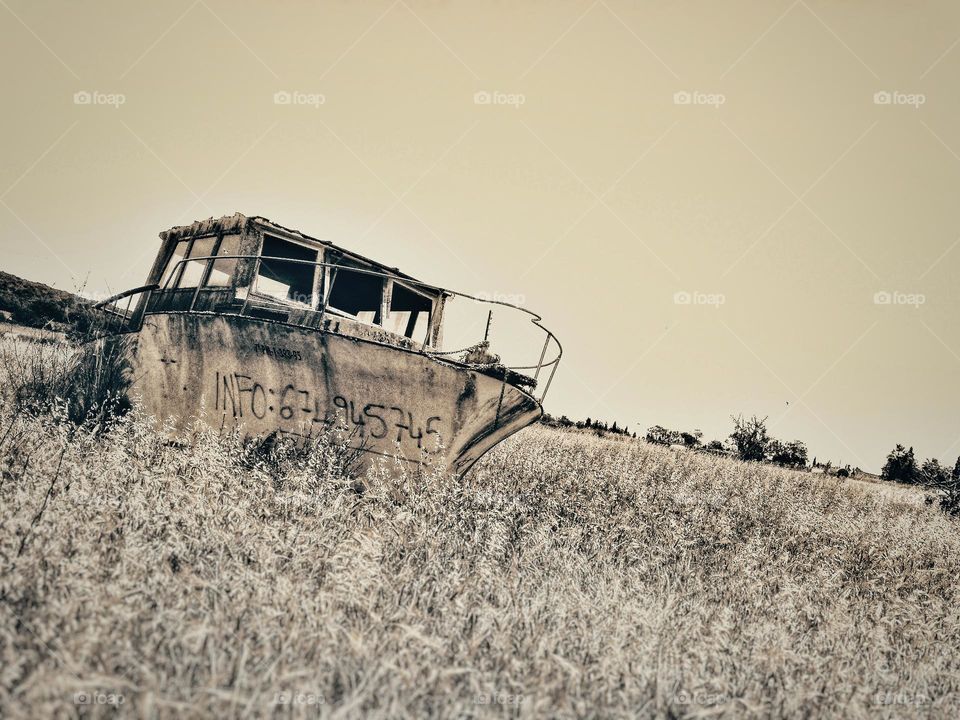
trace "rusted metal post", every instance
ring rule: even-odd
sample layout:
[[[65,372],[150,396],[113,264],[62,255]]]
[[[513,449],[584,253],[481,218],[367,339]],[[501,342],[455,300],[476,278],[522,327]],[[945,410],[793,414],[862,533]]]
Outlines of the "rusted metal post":
[[[240,312],[241,317],[245,314],[249,301],[255,287],[259,273],[261,259],[258,255],[254,268],[253,276],[247,290],[247,294]]]
[[[149,308],[149,304],[154,290],[147,290],[143,299],[141,308],[135,311],[136,317],[136,331],[142,330],[144,318]],[[133,324],[131,324],[131,329],[133,329]]]
[[[537,366],[535,374],[533,379],[536,381],[539,375],[548,346],[549,345],[550,337],[551,336],[547,335]]]
[[[548,391],[556,370],[559,364],[559,357],[554,363],[549,377],[546,385],[540,399],[541,405],[545,399],[546,395]]]
[[[488,342],[489,335],[492,319],[492,309],[488,311],[488,317],[485,330],[484,339],[484,343]]]
[[[336,278],[337,270],[336,266],[332,267],[324,264],[324,285],[322,299],[319,307],[320,319],[320,327],[324,328],[324,319],[329,301]]]
[[[431,312],[428,316],[427,326],[426,331],[426,336],[423,344],[421,350],[425,352],[429,344],[432,333],[433,313]],[[411,336],[413,333],[411,330]]]
[[[506,368],[504,368],[501,377],[501,386],[497,408],[494,424],[494,429],[499,428],[499,424],[502,406],[505,392],[506,380]]]
[[[124,323],[129,331],[130,328],[130,308],[133,295],[128,295],[127,302],[124,312]]]
[[[193,295],[190,307],[190,312],[193,312],[195,308],[195,305],[201,289],[201,285],[199,282]]]

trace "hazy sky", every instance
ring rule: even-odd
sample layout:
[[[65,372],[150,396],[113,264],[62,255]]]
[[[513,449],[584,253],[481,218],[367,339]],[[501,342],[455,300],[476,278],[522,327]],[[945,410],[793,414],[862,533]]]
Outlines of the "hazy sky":
[[[897,441],[952,464],[960,452],[960,324],[958,320],[960,145],[960,6],[955,2],[850,1],[660,2],[244,2],[173,0],[164,3],[0,1],[3,164],[0,170],[0,269],[67,289],[114,290],[141,285],[158,245],[159,230],[236,211],[267,217],[387,262],[429,282],[466,291],[520,296],[564,342],[566,354],[545,405],[550,413],[615,420],[639,431],[652,424],[705,431],[706,439],[728,435],[731,413],[769,415],[774,436],[807,441],[811,454],[877,471]]]

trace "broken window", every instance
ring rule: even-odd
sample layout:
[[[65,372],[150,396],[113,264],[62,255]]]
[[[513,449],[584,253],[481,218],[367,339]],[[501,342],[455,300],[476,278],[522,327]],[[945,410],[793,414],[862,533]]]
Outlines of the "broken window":
[[[318,252],[302,245],[270,236],[264,236],[260,265],[255,287],[257,292],[279,299],[312,306],[314,295],[314,280],[317,268],[315,264],[318,258]]]
[[[370,324],[380,324],[381,306],[384,282],[383,277],[350,270],[346,261],[340,261],[340,266],[331,269],[331,289],[328,301],[328,307],[350,315],[363,322]]]
[[[409,338],[416,339],[422,342],[425,340],[433,304],[430,298],[405,286],[395,282],[393,286],[388,316],[387,320],[384,325],[386,329]]]
[[[208,263],[207,259],[187,261],[177,286],[182,288],[195,287],[201,284]],[[212,236],[194,240],[189,251],[188,258],[207,258],[212,255],[216,237]]]
[[[238,262],[238,258],[229,258],[215,260],[208,279],[206,285],[222,287],[231,285]],[[216,254],[219,258],[225,256],[237,256],[240,252],[240,234],[230,234],[223,237]]]

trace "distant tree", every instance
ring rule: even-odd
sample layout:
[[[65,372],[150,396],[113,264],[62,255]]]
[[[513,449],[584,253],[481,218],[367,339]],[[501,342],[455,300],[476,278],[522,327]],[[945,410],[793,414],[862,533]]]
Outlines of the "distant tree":
[[[679,437],[676,431],[670,430],[659,425],[655,425],[648,429],[645,438],[647,442],[664,445],[669,445],[678,441]]]
[[[719,440],[712,440],[705,446],[707,450],[716,451],[723,451],[724,447],[723,443]]]
[[[614,433],[619,433],[620,431],[617,425],[616,421],[614,421],[611,426],[610,431]]]
[[[740,459],[746,461],[761,461],[765,459],[769,438],[766,426],[766,417],[761,419],[756,416],[746,419],[741,416],[731,416],[734,423],[734,430],[729,436],[735,444]]]
[[[887,457],[886,462],[881,472],[881,479],[906,483],[914,483],[918,481],[919,473],[914,454],[913,448],[906,449],[898,443]]]
[[[803,442],[796,440],[788,444],[790,452],[794,461],[795,466],[800,467],[804,467],[807,463],[808,453],[806,445]]]
[[[798,440],[791,442],[786,442],[778,440],[771,440],[768,447],[768,452],[771,456],[772,462],[787,467],[797,468],[806,466],[807,462],[807,449],[804,443]]]
[[[951,475],[952,479],[960,481],[960,457],[958,457],[954,467]]]
[[[688,447],[697,447],[700,443],[700,437],[702,437],[702,433],[699,434],[699,438],[696,433],[685,432],[680,432],[680,439],[683,444]]]
[[[837,473],[837,477],[846,478],[850,477],[850,470],[846,467],[838,469]]]
[[[931,458],[924,461],[919,472],[918,481],[923,484],[936,488],[943,488],[948,486],[952,479],[950,470],[942,465],[936,458]]]

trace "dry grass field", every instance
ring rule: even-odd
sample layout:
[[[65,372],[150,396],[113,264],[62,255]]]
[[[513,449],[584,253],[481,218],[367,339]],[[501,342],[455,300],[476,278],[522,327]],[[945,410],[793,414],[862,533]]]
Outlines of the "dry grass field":
[[[463,482],[432,476],[348,478],[336,447],[318,447],[311,453],[255,453],[235,439],[200,431],[183,447],[162,442],[154,424],[132,412],[110,426],[76,428],[54,411],[23,412],[11,402],[20,379],[7,361],[0,427],[0,711],[4,717],[659,717],[958,717],[960,705],[960,525],[933,508],[870,486],[592,435],[531,427],[490,453]]]

